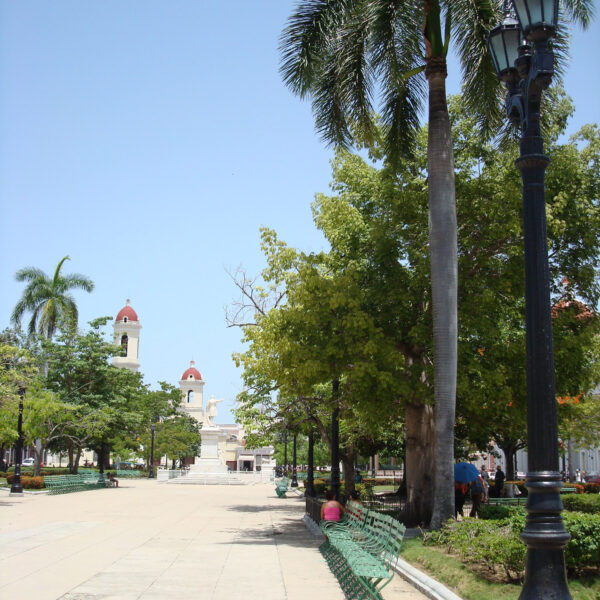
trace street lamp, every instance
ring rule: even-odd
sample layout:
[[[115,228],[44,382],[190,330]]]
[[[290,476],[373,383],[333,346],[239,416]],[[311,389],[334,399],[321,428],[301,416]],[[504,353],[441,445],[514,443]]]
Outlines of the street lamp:
[[[284,477],[287,477],[288,472],[288,468],[287,445],[287,431],[285,431],[284,434]]]
[[[21,481],[21,469],[24,437],[22,428],[23,410],[23,404],[26,391],[25,387],[20,386],[18,390],[19,399],[19,403],[17,427],[18,435],[15,447],[15,467],[13,480],[10,492],[10,496],[23,496],[23,489]]]
[[[548,42],[555,34],[558,11],[558,0],[512,0],[504,3],[505,17],[503,24],[491,31],[488,42],[493,62],[499,78],[507,87],[506,112],[510,121],[521,129],[520,156],[515,163],[521,172],[523,196],[526,300],[528,469],[526,481],[528,491],[526,527],[520,536],[527,546],[526,579],[519,599],[570,599],[565,570],[564,549],[570,538],[564,527],[560,494],[562,483],[559,471],[557,414],[555,393],[544,187],[544,178],[549,159],[544,155],[539,118],[541,96],[552,80],[554,57]]]
[[[292,476],[291,487],[298,487],[297,472],[297,434],[294,434],[293,439],[293,465]]]
[[[332,412],[331,437],[331,490],[334,492],[336,501],[340,501],[340,490],[341,484],[340,480],[339,457],[339,408],[337,405],[339,386],[339,380],[334,380],[332,383],[332,397],[336,405]]]
[[[308,436],[308,468],[306,488],[305,495],[307,497],[315,497],[316,495],[314,485],[314,434],[312,430],[311,430]]]
[[[150,427],[151,431],[151,453],[150,458],[149,473],[148,478],[154,478],[154,439],[156,427],[153,422]]]

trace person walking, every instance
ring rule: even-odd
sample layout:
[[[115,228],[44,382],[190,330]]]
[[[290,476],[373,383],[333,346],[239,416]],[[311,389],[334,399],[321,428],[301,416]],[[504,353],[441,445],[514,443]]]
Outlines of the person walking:
[[[490,482],[489,475],[486,469],[485,470],[485,465],[482,465],[480,471],[484,489],[483,497],[483,501],[486,502],[489,498],[489,492]]]
[[[496,469],[494,484],[494,491],[495,497],[501,497],[504,485],[505,475],[499,464]]]
[[[481,477],[477,477],[470,485],[470,493],[472,502],[472,506],[469,517],[474,517],[478,516],[484,494],[484,488],[483,481]]]

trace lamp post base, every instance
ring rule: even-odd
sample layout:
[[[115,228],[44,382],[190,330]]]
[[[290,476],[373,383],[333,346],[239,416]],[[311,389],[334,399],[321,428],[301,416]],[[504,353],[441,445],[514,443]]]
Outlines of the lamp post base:
[[[564,548],[571,538],[564,526],[561,516],[562,506],[560,491],[562,484],[560,473],[556,471],[535,471],[527,473],[526,487],[529,493],[526,508],[528,513],[525,528],[520,537],[527,545],[527,553],[524,585],[519,600],[571,600],[567,582],[564,553]]]

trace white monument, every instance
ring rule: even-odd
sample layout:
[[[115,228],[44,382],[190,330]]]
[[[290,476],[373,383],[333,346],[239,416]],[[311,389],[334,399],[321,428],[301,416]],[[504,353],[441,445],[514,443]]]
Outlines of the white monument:
[[[211,396],[204,412],[203,403],[203,389],[204,383],[192,360],[190,366],[183,374],[179,383],[182,394],[182,408],[202,425],[201,432],[201,453],[199,457],[195,457],[195,462],[190,467],[190,473],[227,473],[228,469],[224,459],[219,449],[219,445],[223,446],[227,438],[227,434],[215,424],[214,419],[218,415],[217,404],[223,400]]]

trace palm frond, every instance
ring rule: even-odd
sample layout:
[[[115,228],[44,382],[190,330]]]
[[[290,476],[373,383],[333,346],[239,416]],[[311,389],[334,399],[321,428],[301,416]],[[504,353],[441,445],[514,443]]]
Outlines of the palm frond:
[[[568,16],[569,20],[580,25],[584,30],[588,27],[594,16],[594,4],[593,0],[563,0],[561,8]]]
[[[426,81],[420,69],[423,65],[422,56],[423,40],[420,27],[422,19],[422,5],[408,5],[402,2],[387,0],[378,0],[374,5],[373,33],[371,40],[371,49],[374,67],[381,81],[382,99],[382,122],[386,130],[386,151],[392,164],[396,164],[401,156],[411,155],[414,147],[414,141],[420,124],[419,120],[427,93]],[[416,73],[411,77],[405,77],[410,72]]]
[[[20,282],[27,281],[33,281],[39,279],[46,279],[46,274],[41,270],[36,268],[30,267],[26,267],[18,270],[15,274],[15,279]]]
[[[357,4],[359,0],[310,0],[299,2],[294,12],[288,19],[288,24],[281,34],[279,48],[281,55],[280,72],[284,82],[293,92],[301,97],[311,93],[315,80],[320,77],[322,55],[328,54],[327,49],[333,36],[339,27],[345,20],[345,15]]]
[[[61,270],[64,263],[65,262],[71,258],[67,255],[61,259],[57,265],[53,278],[53,282],[56,282],[61,277],[60,274],[60,270]]]
[[[64,290],[75,289],[82,289],[87,292],[91,292],[94,290],[95,286],[94,282],[89,278],[81,274],[77,273],[72,273],[65,276],[61,278],[64,286]]]
[[[455,0],[447,3],[452,5],[452,31],[461,65],[463,81],[463,94],[468,110],[474,114],[484,135],[489,136],[498,130],[503,120],[502,102],[505,90],[498,80],[488,49],[487,38],[490,30],[502,20],[502,14],[499,3],[494,0]]]

